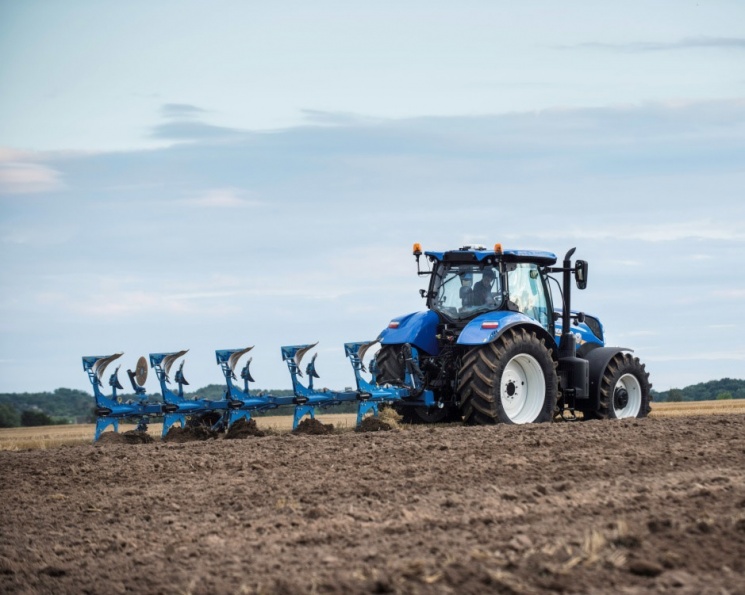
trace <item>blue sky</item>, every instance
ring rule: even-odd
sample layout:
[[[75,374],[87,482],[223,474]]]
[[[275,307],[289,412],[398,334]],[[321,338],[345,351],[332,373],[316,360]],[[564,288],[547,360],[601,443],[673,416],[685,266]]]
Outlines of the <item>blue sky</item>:
[[[741,273],[745,228],[745,5],[738,2],[526,2],[376,2],[66,2],[0,1],[0,391],[49,390],[61,386],[88,389],[79,357],[124,351],[124,369],[148,352],[190,349],[184,371],[194,387],[221,382],[213,350],[255,345],[253,373],[260,387],[289,388],[289,378],[278,351],[282,344],[319,342],[321,384],[340,389],[353,382],[342,343],[374,338],[393,316],[423,308],[410,244],[438,251],[473,242],[564,253],[571,246],[591,264],[588,290],[574,293],[576,307],[601,317],[610,343],[636,349],[658,391],[723,377],[745,377],[745,274]]]

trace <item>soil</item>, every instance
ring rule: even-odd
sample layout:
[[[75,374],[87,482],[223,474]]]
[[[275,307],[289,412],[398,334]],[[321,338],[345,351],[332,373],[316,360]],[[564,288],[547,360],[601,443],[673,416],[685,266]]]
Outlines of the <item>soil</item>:
[[[156,440],[146,432],[142,431],[131,430],[126,432],[119,433],[111,431],[101,434],[98,441],[99,444],[136,444],[151,443]]]
[[[184,443],[194,441],[204,441],[214,439],[218,437],[218,433],[205,426],[195,425],[191,426],[187,425],[184,428],[172,426],[163,438],[163,442]]]
[[[314,418],[306,417],[298,423],[297,427],[291,432],[294,434],[325,435],[333,433],[334,428],[333,424],[325,424]]]
[[[254,439],[141,444],[105,443],[0,454],[0,592],[7,593],[473,593],[745,593],[745,415],[734,415],[488,427],[416,426],[393,432],[335,433],[324,436],[273,435]]]
[[[365,432],[388,431],[392,430],[392,426],[379,418],[373,416],[365,417],[355,431],[360,432]]]
[[[259,429],[255,420],[253,419],[248,420],[240,419],[233,424],[225,435],[225,439],[243,439],[251,437],[261,437],[265,435],[265,432]]]

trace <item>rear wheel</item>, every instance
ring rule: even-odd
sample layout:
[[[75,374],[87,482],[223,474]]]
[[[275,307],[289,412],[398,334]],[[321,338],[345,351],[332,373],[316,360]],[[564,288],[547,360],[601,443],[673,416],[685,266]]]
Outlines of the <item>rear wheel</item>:
[[[382,345],[376,356],[376,362],[378,370],[378,374],[376,380],[377,384],[382,385],[388,384],[395,385],[403,385],[405,376],[405,368],[400,345]]]
[[[649,376],[640,360],[627,353],[618,353],[611,360],[604,370],[600,385],[599,406],[598,410],[586,412],[585,417],[591,419],[609,419],[642,418],[647,416],[650,411],[650,393],[651,385],[648,380]]]
[[[523,329],[509,329],[493,343],[471,349],[464,358],[459,377],[458,387],[464,422],[474,424],[491,424],[499,422],[515,424],[551,422],[557,398],[557,386],[556,365],[551,351],[534,332]]]

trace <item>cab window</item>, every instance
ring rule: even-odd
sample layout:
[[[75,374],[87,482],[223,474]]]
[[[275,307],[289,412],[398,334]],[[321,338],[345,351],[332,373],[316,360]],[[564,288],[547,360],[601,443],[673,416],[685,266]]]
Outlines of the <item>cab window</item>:
[[[550,331],[549,326],[550,321],[549,310],[543,280],[537,265],[532,263],[519,263],[508,271],[508,282],[509,300],[516,305],[518,310],[538,322],[541,326]]]

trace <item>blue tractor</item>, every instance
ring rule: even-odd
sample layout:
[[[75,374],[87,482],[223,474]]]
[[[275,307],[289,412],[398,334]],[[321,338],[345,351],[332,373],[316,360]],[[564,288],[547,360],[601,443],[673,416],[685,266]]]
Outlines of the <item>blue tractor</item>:
[[[420,270],[421,245],[413,245],[419,275],[430,277],[428,288],[420,290],[428,310],[394,318],[378,338],[382,346],[375,357],[376,386],[394,389],[416,385],[426,401],[414,394],[391,403],[408,423],[423,423],[462,419],[465,423],[476,424],[549,422],[556,417],[567,419],[592,419],[644,417],[650,412],[650,382],[644,365],[626,348],[605,346],[602,324],[597,318],[571,309],[572,275],[579,290],[586,288],[588,269],[587,261],[570,262],[575,249],[570,249],[560,267],[554,254],[541,251],[505,250],[497,243],[492,251],[477,245],[444,252],[425,252],[429,270]],[[553,304],[549,282],[554,282],[562,303]],[[553,275],[561,275],[561,284]]]

